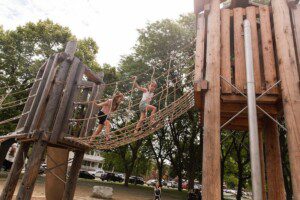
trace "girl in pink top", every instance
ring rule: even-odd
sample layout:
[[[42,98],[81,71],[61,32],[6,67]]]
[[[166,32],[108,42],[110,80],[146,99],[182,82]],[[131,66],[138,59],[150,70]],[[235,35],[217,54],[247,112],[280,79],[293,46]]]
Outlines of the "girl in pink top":
[[[124,95],[120,92],[117,92],[112,99],[108,99],[107,101],[97,104],[94,100],[95,105],[102,108],[99,112],[98,114],[99,124],[97,129],[93,134],[90,139],[90,142],[92,142],[97,135],[101,132],[104,126],[106,127],[106,140],[109,140],[110,136],[109,138],[110,128],[111,128],[109,116],[111,112],[113,112],[117,110],[120,104],[123,100],[124,99]]]

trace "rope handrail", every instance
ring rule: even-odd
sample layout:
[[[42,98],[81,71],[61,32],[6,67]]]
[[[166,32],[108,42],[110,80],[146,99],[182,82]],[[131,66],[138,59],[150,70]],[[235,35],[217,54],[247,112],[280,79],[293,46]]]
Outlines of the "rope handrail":
[[[91,119],[97,119],[98,117],[102,117],[101,116],[97,116],[95,117],[88,118],[74,119],[69,119],[69,121],[85,121]],[[158,96],[160,94],[167,90],[167,87],[161,91],[156,93],[153,97],[153,98]],[[128,108],[122,108],[124,109],[119,109],[114,113],[118,113],[122,111],[124,111]],[[139,103],[140,100],[137,100],[138,102],[138,103],[133,104],[131,107],[135,107],[140,104]],[[193,75],[194,71],[192,71],[188,73],[185,78],[189,76],[189,75]],[[189,83],[194,80],[190,79],[187,83]],[[168,94],[173,94],[173,92],[172,92]],[[164,98],[162,99],[160,99],[160,101],[164,99],[166,99]],[[179,81],[178,79],[177,84]],[[178,90],[181,88],[176,89]],[[90,102],[85,102],[88,103]],[[136,110],[135,112],[137,112]],[[103,116],[105,115],[101,115]]]
[[[159,118],[155,120],[161,123],[155,126],[146,122],[150,121],[149,117],[146,118],[144,125],[137,133],[133,134],[132,133],[135,129],[136,122],[112,132],[110,132],[111,139],[108,141],[102,140],[95,145],[95,141],[92,145],[93,148],[100,149],[109,149],[117,147],[138,140],[151,134],[157,130],[163,127],[165,123],[168,123],[176,118],[180,116],[192,107],[194,106],[193,95],[192,89],[183,95],[175,101],[160,111],[162,113],[155,115]],[[82,138],[77,138],[76,140],[84,142],[88,142],[90,137],[86,137]],[[172,119],[172,113],[176,113],[175,114]],[[173,111],[176,110],[176,112]]]
[[[24,86],[24,84],[19,85],[21,84],[20,83],[16,84],[7,86],[2,86],[1,89],[10,89],[19,87]],[[34,77],[33,79],[29,79],[27,82],[26,84],[25,82],[25,86],[27,86],[31,84],[32,83],[37,82],[35,81],[40,81],[41,79],[42,78],[35,79]]]
[[[162,73],[157,77],[153,80],[157,81],[160,77],[161,78],[166,75],[168,74],[168,70],[166,70],[166,71]],[[172,71],[181,67],[183,66],[176,65],[172,67],[171,66],[170,71]],[[129,94],[133,91],[130,90],[128,91],[124,93],[123,92],[124,96],[129,95],[131,95]],[[187,58],[187,60],[188,60],[195,56],[194,52],[192,55]],[[192,65],[190,66],[186,67],[189,68],[193,69],[194,65]],[[102,101],[106,99],[107,98],[102,98],[97,101]],[[84,101],[85,104],[86,102],[86,104],[92,101]],[[78,104],[83,104],[82,102],[78,102]],[[130,82],[128,83],[130,84],[134,83],[132,82],[134,81]],[[75,104],[77,103],[76,101]],[[117,83],[116,81],[115,83]]]
[[[25,112],[27,113],[24,113],[14,117],[1,121],[0,120],[0,125],[2,125],[16,120],[19,119],[24,115],[28,114],[30,112]]]

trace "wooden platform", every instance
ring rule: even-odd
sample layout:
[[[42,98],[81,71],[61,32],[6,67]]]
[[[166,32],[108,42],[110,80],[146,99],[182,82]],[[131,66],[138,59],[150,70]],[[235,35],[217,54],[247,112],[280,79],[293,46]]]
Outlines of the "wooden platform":
[[[263,93],[279,81],[278,71],[274,53],[275,40],[272,31],[272,16],[271,9],[267,6],[263,6],[257,7],[252,6],[244,8],[221,9],[221,68],[220,72],[221,88],[221,123],[224,123],[247,105],[247,100],[240,92],[246,95],[246,70],[244,45],[243,26],[242,24],[244,19],[249,19],[251,26],[251,30],[255,83],[255,88],[257,97]],[[206,49],[206,16],[205,11],[198,16],[198,29],[197,34],[195,80],[195,105],[200,111],[204,110],[205,93],[209,87],[210,83],[206,83],[205,75],[206,67],[205,63]],[[276,115],[282,110],[281,97],[279,84],[274,87],[258,100],[257,104],[272,116]],[[239,117],[226,126],[226,128],[241,130],[248,130],[247,113],[247,108]],[[260,120],[264,117],[264,113],[258,110],[258,119]]]

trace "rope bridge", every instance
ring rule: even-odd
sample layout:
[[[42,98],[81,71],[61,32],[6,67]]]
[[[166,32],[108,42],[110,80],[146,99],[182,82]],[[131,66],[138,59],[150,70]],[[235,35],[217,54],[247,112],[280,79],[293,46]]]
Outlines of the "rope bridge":
[[[193,91],[189,91],[163,109],[158,111],[155,115],[155,122],[153,123],[150,122],[150,117],[146,118],[141,128],[136,131],[136,126],[137,122],[131,124],[122,128],[118,129],[115,131],[110,132],[110,139],[107,141],[105,137],[101,137],[97,140],[92,141],[91,147],[100,150],[108,149],[112,149],[120,146],[125,145],[138,140],[146,137],[152,134],[156,131],[164,127],[185,113],[189,110],[194,106],[194,96]],[[89,143],[90,137],[80,138],[71,137],[67,137],[66,139],[84,142]]]
[[[163,85],[156,89],[152,104],[158,109],[154,116],[154,123],[149,116],[143,119],[140,127],[136,128],[140,112],[139,109],[140,93],[135,93],[134,86],[137,80],[128,77],[122,80],[110,83],[98,85],[94,96],[102,96],[96,100],[100,103],[114,96],[120,90],[125,96],[124,102],[117,111],[110,114],[113,130],[107,134],[101,134],[92,139],[90,135],[95,122],[100,116],[91,113],[94,112],[89,110],[97,110],[94,104],[95,100],[81,101],[79,96],[78,100],[73,102],[74,106],[73,115],[69,119],[68,132],[64,132],[64,137],[61,138],[61,142],[70,142],[82,147],[92,148],[102,150],[115,148],[139,140],[152,134],[158,130],[164,127],[185,113],[194,106],[193,82],[194,78],[193,60],[194,54],[190,55],[187,51],[177,55],[172,51],[169,57],[159,62],[159,64],[151,64],[150,68],[135,76],[144,80],[151,76],[150,82],[156,81]],[[0,100],[0,111],[23,105],[30,99],[34,99],[36,95],[30,88],[36,87],[40,84],[41,78],[37,78],[32,80],[21,90],[19,85],[8,86],[4,88],[6,93],[2,94]],[[20,140],[31,140],[31,134],[23,133],[21,128],[16,131],[0,137],[0,143],[12,138]],[[9,123],[29,114],[30,108],[28,111],[14,117],[0,121],[0,125]],[[29,92],[28,97],[6,102],[5,101],[9,96],[13,96],[17,94]],[[83,91],[88,88],[91,89],[91,86],[86,86],[78,85],[78,90]],[[74,133],[72,132],[75,126],[81,127],[81,131]],[[181,50],[184,50],[194,45],[194,40]],[[159,69],[162,70],[157,77],[155,74]],[[83,111],[86,111],[86,116],[81,118]],[[103,95],[104,88],[107,92]],[[114,94],[108,94],[110,90]],[[159,68],[163,66],[163,64],[166,68]],[[78,112],[82,114],[78,117]]]

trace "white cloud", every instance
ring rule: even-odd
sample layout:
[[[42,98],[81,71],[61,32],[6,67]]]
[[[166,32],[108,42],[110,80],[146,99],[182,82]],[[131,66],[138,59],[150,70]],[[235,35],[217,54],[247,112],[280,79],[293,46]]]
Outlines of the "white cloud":
[[[146,23],[165,18],[176,18],[181,14],[193,11],[193,2],[185,0],[95,0],[15,0],[1,0],[0,5],[0,23],[6,29],[14,29],[17,25],[22,25],[30,21],[35,22],[39,20],[48,18],[64,26],[68,26],[71,30],[78,38],[91,37],[96,41],[100,48],[100,52],[97,56],[97,60],[102,64],[106,62],[115,65],[117,65],[121,55],[129,54],[137,38],[137,33],[136,29],[144,27]]]

